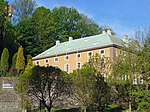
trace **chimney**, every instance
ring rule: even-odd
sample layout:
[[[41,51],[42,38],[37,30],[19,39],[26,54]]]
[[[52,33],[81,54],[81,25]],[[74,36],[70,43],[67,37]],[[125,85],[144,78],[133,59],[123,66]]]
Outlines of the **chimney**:
[[[73,37],[69,37],[69,41],[73,40]]]
[[[56,40],[56,45],[59,45],[60,43],[60,41],[58,40]]]
[[[128,35],[124,35],[123,39],[126,40],[128,40]]]
[[[107,32],[107,34],[111,35],[111,29],[108,29]]]
[[[103,29],[102,34],[106,34],[106,31],[104,30]]]

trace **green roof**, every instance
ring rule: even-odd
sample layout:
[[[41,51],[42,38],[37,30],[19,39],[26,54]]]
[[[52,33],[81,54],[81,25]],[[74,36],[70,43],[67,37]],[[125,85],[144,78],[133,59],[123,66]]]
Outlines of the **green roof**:
[[[112,45],[123,46],[122,41],[122,39],[115,37],[117,36],[107,34],[106,32],[105,34],[101,34],[87,37],[82,38],[69,41],[61,43],[52,47],[38,55],[34,57],[33,56],[33,60],[49,57],[58,55],[62,54],[66,54],[74,52],[79,52],[85,50],[91,49],[104,47]]]

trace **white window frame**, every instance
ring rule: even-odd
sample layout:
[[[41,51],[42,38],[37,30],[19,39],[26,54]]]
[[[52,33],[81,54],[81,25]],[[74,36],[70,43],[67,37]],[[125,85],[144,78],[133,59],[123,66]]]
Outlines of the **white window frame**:
[[[105,55],[105,50],[106,49],[100,49],[99,52],[100,55],[104,55]],[[104,51],[104,53],[102,54],[101,53],[101,51]]]
[[[137,78],[134,78],[133,80],[133,84],[135,84],[136,86],[137,82]]]
[[[77,53],[76,56],[77,60],[79,58],[81,58],[81,53]],[[77,56],[80,55],[80,57]]]
[[[68,63],[67,62],[64,66],[64,72],[65,70],[68,74],[70,71],[70,67]],[[68,70],[67,70],[66,66],[67,67],[68,64]]]
[[[59,68],[59,66],[58,65],[54,65],[55,68]]]
[[[44,62],[45,64],[49,64],[49,60],[49,59],[45,59]],[[48,60],[48,62],[46,62],[47,60]]]
[[[87,55],[88,57],[92,57],[93,55],[93,51],[89,51],[88,50]],[[89,53],[91,52],[91,56],[89,56]]]
[[[76,62],[76,69],[81,69],[81,62]],[[80,63],[80,68],[78,68],[78,64]]]
[[[36,65],[41,65],[40,64],[40,60],[37,60],[36,63]],[[39,64],[37,64],[37,63],[38,63]]]
[[[69,55],[65,55],[64,58],[64,60],[69,60]],[[65,58],[68,56],[68,59]]]
[[[54,63],[55,62],[58,62],[59,60],[59,58],[58,57],[54,57]],[[58,60],[56,61],[55,59],[58,58]]]
[[[142,76],[139,76],[139,84],[143,84],[144,81]]]

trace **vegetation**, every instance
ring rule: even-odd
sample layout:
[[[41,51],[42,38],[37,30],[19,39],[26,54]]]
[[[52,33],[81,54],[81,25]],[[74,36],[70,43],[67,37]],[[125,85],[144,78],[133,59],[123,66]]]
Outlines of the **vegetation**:
[[[109,58],[97,55],[90,58],[89,62],[84,65],[80,70],[76,70],[71,74],[67,74],[58,68],[51,67],[41,67],[32,65],[32,57],[55,45],[55,41],[59,40],[63,42],[68,40],[68,37],[80,38],[82,37],[89,36],[101,33],[102,29],[105,29],[96,24],[93,20],[89,19],[86,15],[79,13],[75,8],[60,7],[50,10],[44,7],[35,8],[36,4],[34,0],[14,0],[15,14],[17,17],[17,22],[13,24],[7,19],[8,17],[5,7],[8,3],[3,0],[0,0],[0,58],[1,56],[0,65],[0,77],[11,76],[18,76],[18,84],[15,89],[20,97],[22,110],[25,109],[30,110],[30,106],[34,97],[39,102],[45,106],[49,112],[50,112],[57,100],[62,97],[64,94],[79,102],[79,106],[83,108],[84,112],[88,111],[91,112],[95,111],[100,112],[108,112],[115,111],[120,112],[128,109],[137,112],[150,112],[150,93],[149,89],[150,79],[150,29],[145,31],[139,30],[136,31],[134,37],[130,40],[125,40],[125,48],[120,48],[119,53],[114,60],[110,60]],[[80,111],[79,107],[78,109],[67,109],[55,110],[58,111]]]
[[[16,68],[18,73],[23,73],[23,72],[25,68],[25,60],[23,52],[23,49],[21,45],[18,50],[16,62]]]

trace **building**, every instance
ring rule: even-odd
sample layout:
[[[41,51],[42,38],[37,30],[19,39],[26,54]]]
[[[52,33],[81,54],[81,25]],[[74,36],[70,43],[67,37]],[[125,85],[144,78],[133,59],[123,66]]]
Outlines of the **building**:
[[[105,31],[102,32],[102,34],[96,35],[78,39],[73,40],[73,37],[69,37],[69,41],[61,43],[59,42],[61,41],[56,41],[56,45],[38,55],[34,57],[33,58],[33,62],[35,65],[44,66],[53,66],[58,67],[63,70],[69,73],[72,72],[74,71],[72,70],[80,69],[84,63],[85,64],[90,58],[90,57],[97,53],[101,54],[99,55],[104,55],[105,57],[109,57],[112,59],[116,57],[117,52],[121,53],[123,52],[119,49],[122,45],[123,47],[123,40],[111,34],[111,30],[107,30],[107,32]]]

